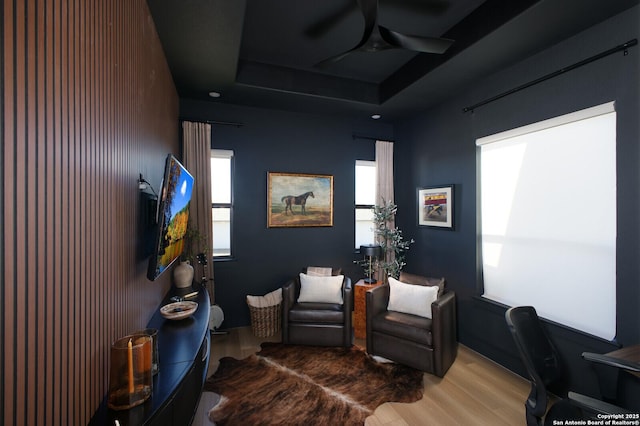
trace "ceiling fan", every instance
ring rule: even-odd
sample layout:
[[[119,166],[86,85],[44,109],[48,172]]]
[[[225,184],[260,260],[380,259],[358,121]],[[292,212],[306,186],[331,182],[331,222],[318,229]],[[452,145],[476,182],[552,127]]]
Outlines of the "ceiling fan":
[[[358,5],[364,18],[364,31],[360,41],[357,45],[348,50],[328,58],[316,64],[315,67],[319,68],[323,68],[335,63],[343,59],[350,54],[357,51],[364,52],[374,52],[391,49],[405,49],[418,52],[438,54],[444,53],[454,42],[454,40],[443,38],[415,36],[394,31],[378,24],[378,0],[357,0]]]

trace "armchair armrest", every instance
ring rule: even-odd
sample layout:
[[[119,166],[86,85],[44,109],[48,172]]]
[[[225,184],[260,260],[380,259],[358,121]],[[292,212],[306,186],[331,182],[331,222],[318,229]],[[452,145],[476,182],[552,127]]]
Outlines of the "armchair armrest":
[[[343,301],[345,312],[352,312],[353,310],[354,297],[351,279],[345,275],[343,282],[342,293],[343,291]]]
[[[457,354],[457,343],[456,330],[457,326],[456,317],[456,308],[455,293],[451,291],[446,292],[431,305],[432,313],[432,329],[434,352],[434,373],[442,378],[455,359]]]
[[[288,311],[293,305],[297,299],[298,287],[296,279],[291,279],[283,285],[282,290],[282,295],[283,299],[282,303],[283,307]]]
[[[380,286],[367,290],[365,297],[366,297],[366,312],[367,318],[372,318],[377,315],[387,310],[388,302],[389,302],[390,288],[388,284],[385,284]]]
[[[390,288],[388,284],[383,284],[383,285],[367,290],[365,295],[366,313],[366,344],[368,353],[374,353],[372,338],[372,319],[377,315],[387,310],[390,292]]]
[[[289,343],[288,327],[289,319],[289,312],[292,307],[296,301],[298,296],[298,290],[299,284],[297,283],[297,279],[294,278],[285,283],[282,288],[282,297],[283,297],[281,309],[281,323],[282,335],[283,343]]]
[[[343,343],[345,347],[351,347],[353,340],[352,314],[353,310],[354,298],[352,286],[352,283],[349,277],[345,276],[343,283],[343,302],[344,324],[344,336]]]

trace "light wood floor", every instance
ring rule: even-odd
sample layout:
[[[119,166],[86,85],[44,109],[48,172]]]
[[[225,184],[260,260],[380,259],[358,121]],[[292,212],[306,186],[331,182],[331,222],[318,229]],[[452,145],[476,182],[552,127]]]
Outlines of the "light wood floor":
[[[373,414],[366,421],[365,426],[436,425],[525,425],[524,402],[530,389],[529,384],[526,380],[460,344],[456,360],[443,379],[429,374],[424,374],[424,395],[421,400],[413,403],[386,403],[377,408]],[[218,367],[220,358],[229,356],[240,359],[259,351],[261,341],[281,341],[280,336],[264,339],[256,338],[252,333],[250,327],[229,330],[229,334],[212,336],[209,375],[213,374]],[[204,391],[193,426],[212,426],[207,417],[207,412],[213,404],[210,393]],[[365,346],[365,342],[357,339],[355,343],[360,346]]]

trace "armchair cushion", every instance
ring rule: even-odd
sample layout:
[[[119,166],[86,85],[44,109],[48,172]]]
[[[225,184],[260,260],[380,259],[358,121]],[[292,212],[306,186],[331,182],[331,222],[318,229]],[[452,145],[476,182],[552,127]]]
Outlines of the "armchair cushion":
[[[345,319],[343,308],[341,304],[317,303],[295,303],[289,312],[289,320],[294,322],[307,323],[327,323],[340,324],[344,323]]]
[[[399,281],[392,277],[388,278],[390,288],[390,292],[388,306],[388,310],[415,315],[430,319],[432,318],[431,305],[438,297],[438,287],[421,285],[409,284]]]
[[[387,311],[374,317],[372,327],[379,332],[395,336],[402,339],[429,346],[433,346],[432,335],[432,320],[424,317],[392,311]]]
[[[344,277],[343,275],[331,276],[311,276],[300,272],[300,294],[298,298],[298,303],[310,302],[311,303],[322,303],[337,304],[341,305],[343,303],[342,288]]]

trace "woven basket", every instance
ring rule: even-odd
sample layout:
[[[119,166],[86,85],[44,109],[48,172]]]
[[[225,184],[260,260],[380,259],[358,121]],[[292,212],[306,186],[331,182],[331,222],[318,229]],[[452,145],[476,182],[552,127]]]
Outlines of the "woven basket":
[[[251,318],[251,323],[253,334],[257,337],[269,337],[274,335],[281,330],[281,302],[280,304],[260,308],[252,306],[248,304]]]

